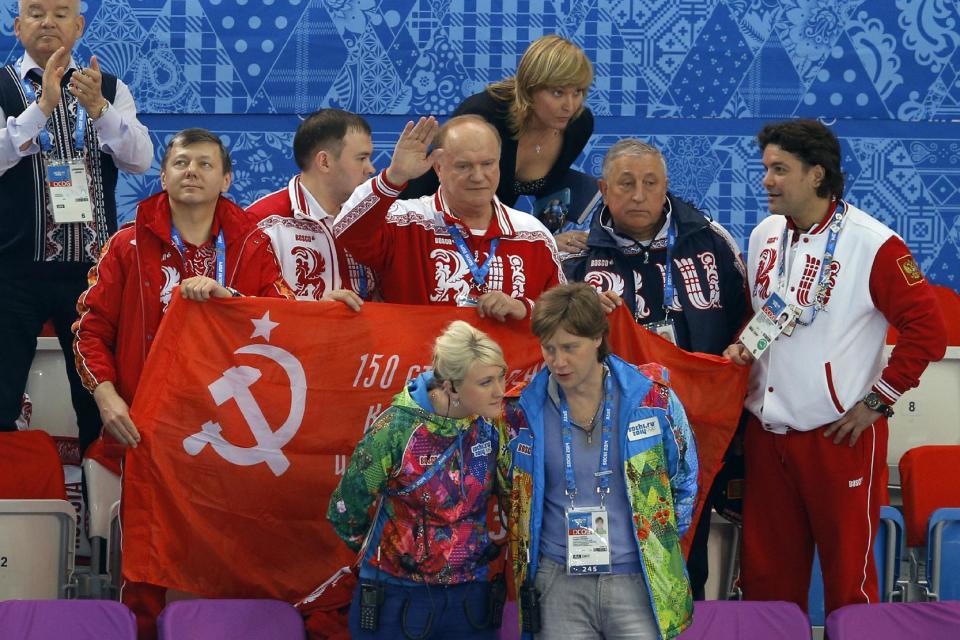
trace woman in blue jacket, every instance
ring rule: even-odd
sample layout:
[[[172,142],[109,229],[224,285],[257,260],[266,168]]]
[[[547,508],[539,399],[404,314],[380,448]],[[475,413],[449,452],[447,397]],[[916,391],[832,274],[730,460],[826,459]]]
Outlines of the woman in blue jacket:
[[[508,406],[506,415],[512,437],[500,462],[503,482],[510,495],[510,553],[521,606],[521,628],[542,638],[673,638],[690,625],[692,614],[692,596],[679,540],[689,526],[696,495],[697,461],[694,439],[683,408],[667,381],[665,370],[658,365],[634,366],[609,353],[606,338],[610,327],[595,289],[579,282],[553,288],[538,299],[532,315],[532,330],[540,341],[547,369],[536,376]]]

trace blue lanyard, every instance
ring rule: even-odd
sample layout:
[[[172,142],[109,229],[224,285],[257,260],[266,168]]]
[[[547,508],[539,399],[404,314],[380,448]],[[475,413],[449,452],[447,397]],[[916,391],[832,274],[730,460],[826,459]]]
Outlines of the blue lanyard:
[[[674,304],[675,298],[675,289],[672,276],[672,253],[676,240],[676,232],[672,223],[668,227],[664,277],[664,294],[663,307],[665,314],[665,318],[669,317],[669,314]]]
[[[397,495],[409,495],[421,487],[433,477],[450,459],[456,452],[460,452],[461,460],[463,460],[462,445],[463,431],[459,431],[456,442],[451,443],[450,445],[417,480],[403,488],[396,490],[386,490],[385,493],[392,496]],[[484,418],[478,417],[478,421],[483,436],[492,440],[492,427]],[[463,484],[463,474],[461,471],[461,495],[465,498],[465,492]]]
[[[482,266],[478,265],[475,259],[458,227],[454,223],[447,226],[448,231],[453,238],[459,253],[465,260],[472,275],[475,288],[481,295],[488,292],[488,288],[486,284],[486,278],[495,257],[496,251],[500,238],[496,238],[491,241],[489,254],[487,260]]]
[[[77,101],[76,113],[77,119],[75,131],[75,147],[78,153],[82,153],[85,149],[85,134],[88,118],[87,110]],[[28,102],[35,102],[37,99],[37,94],[31,82],[22,76],[22,57],[17,63],[16,70],[21,82],[22,88],[26,97]],[[45,126],[40,132],[38,136],[41,147],[44,152],[50,152],[53,148],[50,135]]]
[[[819,311],[824,308],[826,298],[830,288],[828,283],[830,271],[829,267],[833,261],[838,237],[843,225],[845,214],[845,203],[838,202],[830,227],[825,250],[821,260],[817,281],[815,301],[809,321],[802,321],[798,314],[796,322],[804,326],[810,326],[814,321]],[[785,265],[789,243],[790,230],[785,227],[781,242],[781,257],[778,268],[778,288],[783,294],[788,284],[785,277],[786,269]]]
[[[595,474],[597,481],[596,491],[600,496],[600,506],[604,506],[605,496],[610,493],[609,483],[612,472],[609,459],[612,436],[612,376],[609,372],[605,372],[604,383],[604,408],[603,425],[601,435],[601,452],[598,470]],[[558,387],[563,442],[566,485],[565,493],[569,498],[573,507],[577,491],[576,482],[573,466],[573,442],[569,408],[562,388]]]
[[[358,274],[358,293],[361,299],[366,300],[368,293],[368,286],[366,270],[365,266],[357,262]]]
[[[225,246],[223,230],[221,229],[218,233],[215,246],[216,254],[216,279],[220,286],[225,286]],[[171,225],[171,238],[180,253],[182,259],[185,255],[185,247],[182,239],[177,229]]]

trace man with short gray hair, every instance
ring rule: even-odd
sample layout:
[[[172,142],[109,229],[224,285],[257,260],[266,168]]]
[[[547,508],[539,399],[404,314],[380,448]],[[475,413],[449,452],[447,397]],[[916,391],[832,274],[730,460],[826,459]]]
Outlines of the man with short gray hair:
[[[670,193],[665,160],[657,147],[630,137],[613,144],[603,162],[603,176],[599,183],[603,200],[593,220],[584,252],[566,255],[562,266],[568,281],[584,281],[597,289],[608,312],[624,302],[636,321],[684,350],[719,355],[737,334],[747,311],[744,266],[740,252],[731,236],[720,225],[688,203]],[[706,547],[710,507],[707,503],[691,549],[688,566],[695,597],[703,600],[707,571]]]

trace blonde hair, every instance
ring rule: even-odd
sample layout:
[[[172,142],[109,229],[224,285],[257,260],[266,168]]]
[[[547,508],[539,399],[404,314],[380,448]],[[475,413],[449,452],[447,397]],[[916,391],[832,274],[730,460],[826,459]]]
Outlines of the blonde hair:
[[[435,341],[433,353],[433,367],[434,377],[437,382],[449,381],[455,385],[461,383],[465,378],[470,367],[475,363],[500,367],[504,372],[507,368],[501,347],[486,334],[464,321],[458,320],[451,323]]]
[[[521,58],[515,75],[487,86],[486,90],[495,99],[509,104],[508,123],[514,138],[518,138],[526,129],[532,116],[533,94],[540,89],[554,87],[576,87],[586,91],[593,82],[593,68],[585,53],[575,43],[556,35],[546,35],[531,43]],[[573,118],[578,118],[585,108],[582,104]]]

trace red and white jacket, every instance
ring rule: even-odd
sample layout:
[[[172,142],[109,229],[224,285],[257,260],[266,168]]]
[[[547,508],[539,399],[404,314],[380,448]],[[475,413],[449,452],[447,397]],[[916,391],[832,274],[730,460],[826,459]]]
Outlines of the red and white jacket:
[[[116,232],[104,247],[98,262],[88,273],[89,288],[78,299],[79,320],[74,324],[74,352],[77,369],[84,384],[90,391],[103,382],[112,381],[121,397],[128,405],[132,402],[145,361],[173,289],[181,280],[203,271],[181,261],[178,250],[171,241],[171,213],[166,191],[140,202],[135,222]],[[226,245],[225,284],[246,295],[273,297],[291,297],[282,278],[268,238],[258,231],[246,213],[232,201],[221,197],[217,203],[212,231],[214,238],[222,228]],[[187,249],[188,256],[200,254],[207,245]]]
[[[891,405],[907,390],[916,386],[928,363],[943,358],[946,346],[946,331],[935,296],[903,240],[891,230],[861,210],[841,201],[846,212],[829,275],[830,290],[824,307],[809,326],[797,324],[792,336],[781,335],[752,366],[746,406],[768,430],[783,433],[788,428],[804,431],[833,423],[873,389]],[[753,310],[758,310],[773,292],[805,311],[801,318],[809,318],[815,300],[820,264],[825,252],[832,215],[808,231],[798,235],[791,221],[781,215],[771,215],[759,223],[749,238],[748,273]],[[889,323],[901,333],[888,363],[883,362],[883,350]],[[784,233],[791,235],[783,283],[779,275]]]
[[[485,232],[476,234],[465,228],[449,210],[444,200],[442,187],[435,195],[409,200],[396,200],[403,186],[390,185],[383,172],[356,188],[334,223],[337,238],[356,258],[376,271],[384,301],[394,303],[444,305],[455,305],[458,296],[471,294],[473,279],[467,264],[459,252],[448,230],[448,225],[457,224],[478,264],[486,264],[492,239],[501,238],[485,282],[487,286],[524,302],[529,310],[542,292],[564,281],[554,238],[534,216],[507,207],[494,197],[494,216]]]
[[[284,278],[298,299],[319,300],[326,292],[339,289],[348,289],[369,300],[375,288],[373,272],[359,263],[335,241],[333,226],[334,217],[327,213],[301,184],[301,176],[292,177],[287,187],[261,198],[249,206],[247,211],[258,224],[258,228],[269,237]]]

